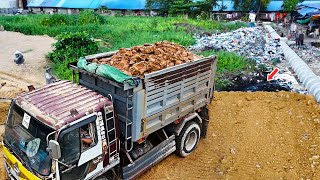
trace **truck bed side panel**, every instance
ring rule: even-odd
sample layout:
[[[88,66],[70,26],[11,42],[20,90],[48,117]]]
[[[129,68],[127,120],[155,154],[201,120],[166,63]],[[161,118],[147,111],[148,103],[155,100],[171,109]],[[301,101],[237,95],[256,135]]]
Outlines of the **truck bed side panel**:
[[[195,61],[178,66],[177,68],[167,69],[162,73],[158,71],[153,74],[147,74],[145,80],[145,104],[146,116],[143,122],[142,136],[149,134],[155,131],[192,112],[204,106],[210,102],[211,95],[213,87],[214,79],[213,69],[215,66],[215,58],[208,58]]]

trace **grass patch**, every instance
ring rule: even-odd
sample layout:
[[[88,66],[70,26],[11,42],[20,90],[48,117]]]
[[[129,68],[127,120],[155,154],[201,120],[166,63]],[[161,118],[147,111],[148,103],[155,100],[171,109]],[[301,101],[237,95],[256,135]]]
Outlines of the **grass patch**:
[[[254,70],[254,62],[244,57],[237,54],[238,53],[223,51],[219,51],[208,50],[197,54],[207,57],[211,55],[217,55],[218,59],[217,66],[217,72],[216,89],[218,90],[222,90],[226,88],[228,86],[232,84],[232,82],[227,78],[230,74],[235,75],[241,74],[242,72],[246,71],[250,71]]]
[[[116,50],[122,48],[126,48],[147,43],[153,43],[165,40],[173,42],[188,47],[196,42],[193,36],[195,32],[190,31],[176,24],[190,24],[193,28],[191,29],[200,29],[208,32],[225,31],[230,31],[246,25],[245,23],[230,23],[206,20],[185,19],[181,17],[148,17],[126,16],[120,17],[102,16],[91,11],[84,11],[77,15],[63,15],[59,14],[55,15],[40,14],[17,16],[0,16],[0,23],[4,28],[6,30],[20,32],[27,35],[47,35],[54,37],[62,33],[68,33],[85,32],[96,39],[99,39],[100,47],[94,53],[104,52]],[[54,72],[62,79],[70,79],[71,74],[67,69],[66,62],[62,61],[55,61],[53,65]],[[225,64],[220,64],[218,69],[240,69],[244,66],[241,64],[234,64],[232,68],[230,64],[228,64],[224,67]],[[57,56],[65,57],[64,59],[69,62],[76,61],[78,57],[69,57],[70,52],[66,50],[66,54],[58,54]],[[76,52],[76,54],[82,55],[82,52]],[[54,55],[50,54],[52,58]]]

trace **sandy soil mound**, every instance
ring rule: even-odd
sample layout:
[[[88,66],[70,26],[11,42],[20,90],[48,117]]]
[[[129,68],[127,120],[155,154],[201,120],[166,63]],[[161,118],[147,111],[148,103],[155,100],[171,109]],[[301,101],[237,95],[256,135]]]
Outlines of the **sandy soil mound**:
[[[311,96],[307,96],[289,92],[270,93],[264,92],[249,93],[239,92],[223,92],[215,94],[215,99],[210,105],[210,123],[206,140],[202,138],[196,151],[190,156],[185,158],[181,158],[173,154],[160,163],[143,175],[140,179],[249,179],[320,179],[319,167],[320,157],[320,135],[319,131],[320,127],[320,107]],[[6,110],[1,110],[10,104],[0,101],[1,114],[0,121],[2,123],[6,115]],[[0,166],[0,177],[3,177],[4,171],[3,166]],[[0,153],[0,161],[3,161],[1,152]]]
[[[231,92],[215,93],[216,98],[210,106],[210,125],[208,131],[208,138],[202,139],[197,149],[193,154],[186,158],[181,158],[175,155],[171,155],[159,164],[147,172],[141,179],[320,179],[319,167],[320,157],[320,136],[319,132],[320,124],[320,108],[311,96],[306,96],[288,92],[272,93],[261,92],[253,93]]]

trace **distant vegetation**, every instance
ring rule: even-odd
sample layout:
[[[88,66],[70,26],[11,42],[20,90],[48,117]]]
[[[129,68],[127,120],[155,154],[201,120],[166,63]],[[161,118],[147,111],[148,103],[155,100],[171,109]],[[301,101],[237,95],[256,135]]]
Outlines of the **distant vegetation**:
[[[71,79],[71,74],[67,67],[67,63],[76,61],[80,57],[85,55],[116,50],[120,48],[126,48],[147,43],[153,43],[159,41],[166,40],[180,44],[187,47],[195,43],[194,34],[207,34],[234,30],[247,24],[239,22],[220,22],[208,20],[192,19],[187,19],[180,17],[141,17],[131,16],[119,17],[103,16],[92,11],[86,10],[77,15],[64,15],[60,14],[50,15],[35,15],[13,16],[1,16],[0,23],[6,30],[19,32],[29,35],[47,35],[54,37],[58,40],[54,45],[56,50],[49,54],[48,58],[53,62],[52,66],[56,75],[61,79]],[[222,56],[229,57],[229,60],[219,62],[219,72],[224,69],[234,72],[242,69],[246,66],[242,65],[243,59],[231,59],[235,56],[233,54],[229,56],[226,51]]]
[[[240,75],[245,71],[249,72],[255,70],[255,62],[253,62],[249,60],[242,56],[241,56],[234,52],[222,51],[218,51],[218,52],[211,50],[207,50],[197,54],[207,57],[207,56],[214,55],[218,56],[217,68],[218,66],[217,72],[216,89],[218,90],[222,90],[226,88],[228,87],[226,86],[232,85],[232,83],[229,79],[229,75],[234,75],[232,76]]]

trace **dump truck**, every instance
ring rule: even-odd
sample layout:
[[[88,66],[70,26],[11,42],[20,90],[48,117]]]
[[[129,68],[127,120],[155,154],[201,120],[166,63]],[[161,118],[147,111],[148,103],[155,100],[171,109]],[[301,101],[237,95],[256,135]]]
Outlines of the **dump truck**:
[[[187,156],[195,150],[201,137],[205,137],[209,121],[208,106],[213,97],[216,67],[217,60],[215,56],[211,56],[146,74],[141,78],[136,78],[133,86],[125,82],[121,83],[78,67],[76,63],[68,64],[73,73],[73,82],[61,80],[21,94],[12,100],[6,122],[4,137],[2,147],[5,159],[4,165],[8,175],[12,179],[99,179],[103,178],[114,179],[134,179],[174,152],[183,157]],[[86,56],[86,60],[111,56],[115,53],[108,53]]]

